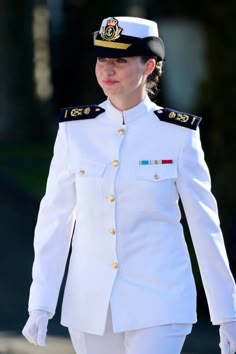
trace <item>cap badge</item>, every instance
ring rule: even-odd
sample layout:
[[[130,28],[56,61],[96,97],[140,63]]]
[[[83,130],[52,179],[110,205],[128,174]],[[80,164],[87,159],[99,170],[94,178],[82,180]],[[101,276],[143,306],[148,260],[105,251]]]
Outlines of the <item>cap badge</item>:
[[[102,27],[101,37],[105,40],[109,41],[113,41],[119,38],[121,33],[123,29],[122,28],[118,26],[118,20],[113,17],[107,20],[107,25]]]

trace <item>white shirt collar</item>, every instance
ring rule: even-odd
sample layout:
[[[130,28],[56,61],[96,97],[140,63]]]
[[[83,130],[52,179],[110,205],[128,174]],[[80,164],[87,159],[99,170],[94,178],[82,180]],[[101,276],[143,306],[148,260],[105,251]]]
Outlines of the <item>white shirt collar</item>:
[[[147,113],[155,109],[157,109],[155,104],[151,101],[147,94],[146,97],[136,106],[128,110],[121,111],[115,108],[112,104],[109,99],[103,103],[105,103],[104,108],[106,112],[106,116],[111,120],[118,124],[119,125],[123,124],[128,125],[134,121],[140,118],[145,118]]]

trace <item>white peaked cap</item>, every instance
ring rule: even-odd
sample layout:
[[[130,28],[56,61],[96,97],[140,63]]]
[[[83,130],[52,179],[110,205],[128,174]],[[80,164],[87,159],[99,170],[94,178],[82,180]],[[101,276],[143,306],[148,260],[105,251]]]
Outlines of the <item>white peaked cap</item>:
[[[114,18],[118,20],[119,26],[123,29],[122,31],[122,35],[132,36],[142,38],[153,36],[155,37],[159,37],[158,28],[157,23],[151,20],[135,17],[116,17]],[[105,18],[102,22],[102,24],[99,32],[101,33],[106,25],[109,18]]]
[[[135,17],[122,17],[109,17],[102,20],[102,23],[99,31],[94,32],[92,47],[97,57],[120,57],[143,56],[155,56],[158,61],[164,60],[165,52],[164,44],[158,33],[158,27],[157,23],[151,20]]]

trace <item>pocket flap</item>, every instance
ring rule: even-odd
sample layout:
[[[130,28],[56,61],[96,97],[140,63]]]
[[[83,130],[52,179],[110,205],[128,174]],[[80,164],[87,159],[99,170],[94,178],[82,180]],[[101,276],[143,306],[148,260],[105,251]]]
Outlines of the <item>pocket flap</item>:
[[[95,177],[102,176],[104,173],[106,166],[103,164],[98,163],[90,160],[82,159],[75,159],[74,157],[72,165],[72,170],[81,177]]]
[[[157,165],[139,165],[137,168],[137,174],[136,172],[137,179],[149,180],[154,181],[160,181],[166,179],[176,179],[177,177],[177,167],[176,163],[175,163],[168,165],[169,164]]]

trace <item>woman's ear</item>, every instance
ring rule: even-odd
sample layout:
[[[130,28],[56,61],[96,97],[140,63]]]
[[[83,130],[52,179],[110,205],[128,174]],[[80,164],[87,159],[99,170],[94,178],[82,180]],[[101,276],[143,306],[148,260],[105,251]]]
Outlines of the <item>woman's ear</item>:
[[[147,76],[151,74],[155,68],[156,64],[156,63],[155,59],[152,58],[150,59],[146,62],[146,68],[145,73]]]

